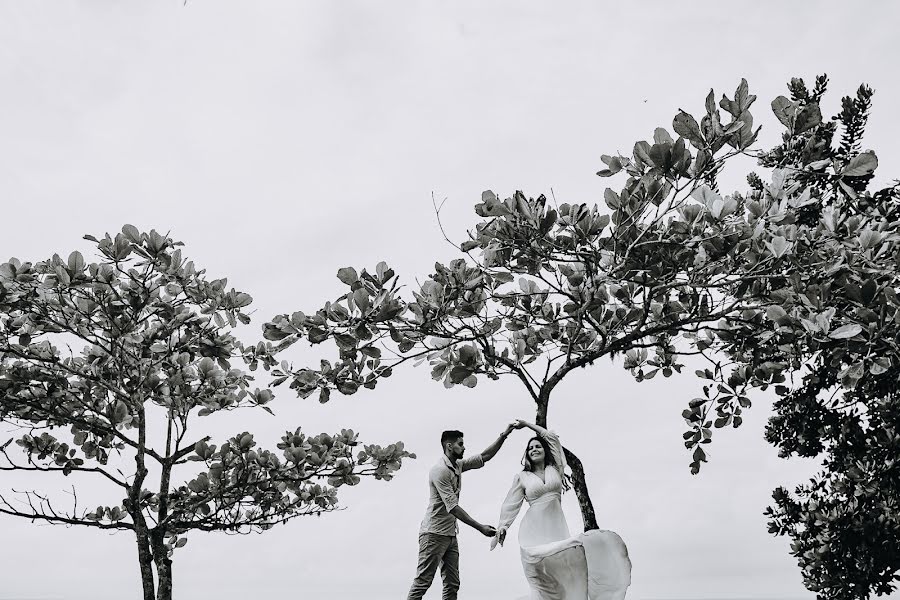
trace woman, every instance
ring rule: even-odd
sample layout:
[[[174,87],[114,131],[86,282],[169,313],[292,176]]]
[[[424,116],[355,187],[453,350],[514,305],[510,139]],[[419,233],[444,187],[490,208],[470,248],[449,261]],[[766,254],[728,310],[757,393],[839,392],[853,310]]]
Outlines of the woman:
[[[562,492],[569,487],[564,475],[566,464],[562,447],[556,434],[536,425],[520,420],[513,424],[517,429],[527,427],[538,433],[528,443],[523,461],[523,471],[517,473],[501,510],[500,522],[491,549],[504,542],[507,531],[519,512],[524,500],[530,505],[519,527],[520,555],[533,600],[621,600],[630,584],[631,565],[626,548],[620,537],[612,531],[593,530],[571,537],[560,503]]]

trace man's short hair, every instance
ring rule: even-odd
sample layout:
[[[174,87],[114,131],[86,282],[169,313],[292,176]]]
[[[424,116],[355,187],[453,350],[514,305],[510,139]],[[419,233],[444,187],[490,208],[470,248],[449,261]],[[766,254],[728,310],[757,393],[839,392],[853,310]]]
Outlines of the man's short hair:
[[[457,430],[446,430],[442,432],[441,439],[441,446],[448,442],[455,442],[464,436],[462,432]]]

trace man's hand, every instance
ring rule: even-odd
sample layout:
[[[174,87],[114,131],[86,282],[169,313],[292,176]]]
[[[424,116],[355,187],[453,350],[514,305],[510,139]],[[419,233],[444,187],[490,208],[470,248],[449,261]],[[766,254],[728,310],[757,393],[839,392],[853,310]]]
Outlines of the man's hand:
[[[500,546],[503,546],[507,532],[507,529],[504,527],[499,530],[498,535],[498,542]]]
[[[508,424],[507,426],[497,439],[481,453],[482,461],[486,462],[493,458],[513,430],[518,428],[515,421]]]
[[[484,536],[489,537],[494,537],[497,533],[496,529],[492,526],[484,525],[479,525],[478,529]]]
[[[525,427],[526,427],[526,425],[525,421],[518,419],[510,423],[510,427],[514,429],[521,429]]]

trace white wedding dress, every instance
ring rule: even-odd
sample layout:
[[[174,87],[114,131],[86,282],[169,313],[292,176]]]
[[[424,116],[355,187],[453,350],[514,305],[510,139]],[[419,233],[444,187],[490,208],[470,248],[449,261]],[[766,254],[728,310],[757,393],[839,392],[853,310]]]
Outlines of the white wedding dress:
[[[511,526],[525,500],[529,505],[520,525],[518,538],[522,563],[531,591],[530,600],[622,600],[631,581],[631,564],[625,544],[616,533],[606,530],[593,530],[571,536],[561,507],[562,475],[565,471],[565,459],[558,436],[548,431],[545,436],[558,467],[547,466],[543,480],[533,472],[523,471],[517,474],[502,507],[498,530]],[[495,536],[492,549],[498,540]]]

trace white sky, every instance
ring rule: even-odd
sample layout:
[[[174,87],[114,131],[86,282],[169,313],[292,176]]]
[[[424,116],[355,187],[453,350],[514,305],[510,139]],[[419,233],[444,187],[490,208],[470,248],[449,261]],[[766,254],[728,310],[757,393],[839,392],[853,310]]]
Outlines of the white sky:
[[[900,94],[892,57],[898,56],[897,4],[874,1],[853,9],[839,2],[643,2],[639,8],[611,2],[211,2],[73,2],[0,2],[0,196],[4,205],[0,256],[33,260],[86,247],[81,235],[118,231],[124,223],[171,232],[197,263],[255,297],[256,326],[278,312],[316,308],[340,289],[336,268],[386,260],[401,273],[428,274],[434,261],[452,257],[437,228],[430,197],[447,198],[443,223],[456,240],[476,222],[472,206],[489,187],[503,197],[519,189],[533,196],[553,190],[559,202],[598,202],[607,183],[594,175],[603,153],[625,152],[683,108],[697,114],[710,87],[731,94],[742,76],[748,78],[767,143],[779,128],[767,105],[790,77],[829,73],[833,82],[824,113],[836,113],[840,97],[865,81],[877,90],[866,145],[879,153],[882,174],[897,173],[896,112]],[[784,538],[769,537],[762,512],[777,484],[791,488],[814,472],[815,464],[781,460],[761,438],[772,397],[759,394],[741,429],[717,432],[701,476],[689,475],[680,412],[702,385],[691,376],[636,384],[619,366],[606,363],[561,385],[551,407],[551,425],[584,461],[601,527],[616,530],[628,544],[635,568],[629,598],[809,598]],[[474,390],[443,390],[423,368],[402,371],[373,391],[321,405],[280,394],[276,418],[248,413],[217,417],[214,425],[223,437],[249,427],[270,447],[284,429],[300,424],[311,434],[350,426],[375,443],[403,439],[417,454],[391,483],[369,482],[343,492],[346,512],[296,521],[260,536],[194,535],[175,558],[176,598],[232,600],[258,594],[381,600],[405,597],[415,569],[418,527],[427,499],[427,470],[438,458],[441,429],[463,428],[470,453],[480,451],[512,418],[534,418],[530,403],[513,382],[483,382]],[[0,598],[135,599],[140,595],[134,543],[127,535],[32,525],[0,518]],[[462,599],[512,599],[527,592],[515,545],[488,554],[487,540],[464,526],[461,536]],[[521,432],[483,470],[467,474],[462,505],[481,522],[494,522],[528,436]],[[563,500],[572,530],[581,526],[574,495]],[[732,185],[743,188],[742,173],[732,173]],[[438,580],[427,598],[440,597]]]

